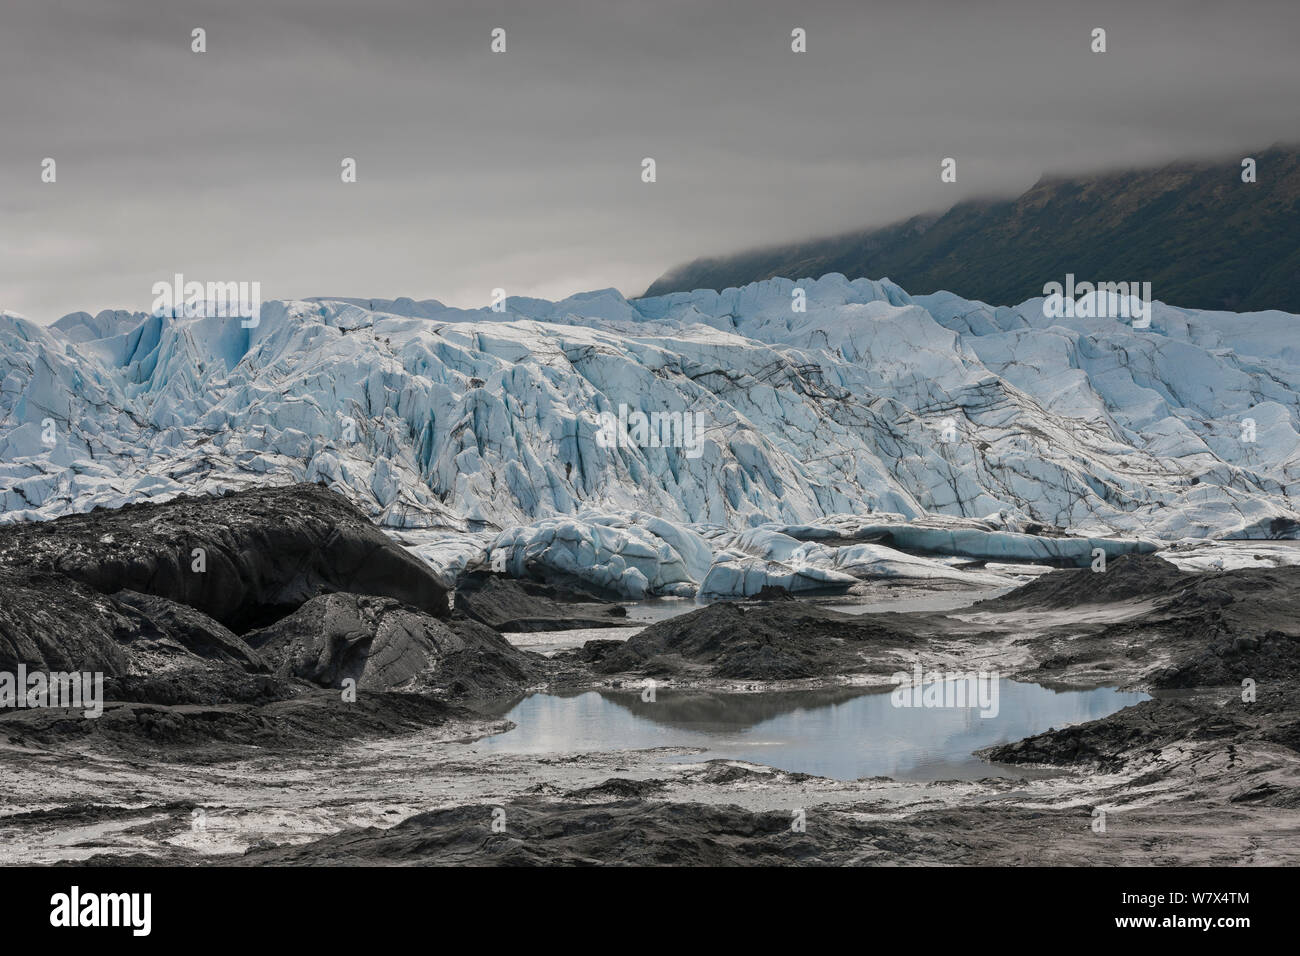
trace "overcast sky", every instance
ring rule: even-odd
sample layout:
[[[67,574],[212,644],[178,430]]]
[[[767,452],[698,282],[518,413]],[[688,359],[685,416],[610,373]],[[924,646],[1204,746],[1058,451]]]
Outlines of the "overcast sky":
[[[152,283],[179,273],[198,281],[260,281],[265,299],[322,295],[436,298],[453,305],[487,305],[493,288],[551,298],[610,285],[634,296],[669,267],[696,256],[880,224],[973,196],[1018,193],[1045,172],[1071,172],[1176,159],[1245,154],[1300,133],[1300,4],[1293,0],[1064,2],[675,0],[350,0],[3,0],[0,4],[0,306],[46,323],[72,310],[149,309]],[[958,183],[941,184],[938,164],[947,155],[958,159]],[[1089,51],[1092,28],[1107,29],[1108,53]],[[359,182],[340,182],[342,158],[356,158]],[[190,52],[193,28],[207,29],[207,53]],[[807,29],[807,53],[790,52],[793,28]],[[507,53],[489,52],[494,27],[506,29]],[[656,159],[658,182],[641,182],[642,158]],[[57,183],[39,181],[45,156],[57,162]]]

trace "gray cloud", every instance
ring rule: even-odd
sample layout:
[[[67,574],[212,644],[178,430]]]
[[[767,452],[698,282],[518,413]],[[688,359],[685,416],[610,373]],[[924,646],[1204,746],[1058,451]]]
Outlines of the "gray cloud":
[[[549,297],[611,285],[635,295],[667,267],[694,256],[880,223],[973,196],[1019,192],[1042,174],[1237,153],[1291,138],[1300,126],[1300,8],[1292,2],[1098,2],[1082,5],[1031,0],[872,3],[583,0],[453,3],[436,0],[260,0],[255,4],[182,0],[6,0],[0,19],[0,306],[45,322],[73,309],[149,308],[151,283],[180,271],[193,279],[259,280],[267,297],[330,295],[434,297],[456,305],[486,305],[492,288]],[[958,158],[958,184],[940,184],[937,164],[945,155]],[[342,185],[338,166],[345,155],[358,159],[360,183]],[[1091,54],[1088,35],[1095,25],[1108,29],[1109,53]],[[809,52],[792,55],[788,36],[795,25],[808,29]],[[489,54],[489,31],[507,29],[509,52]],[[44,156],[58,161],[58,184],[38,182]],[[208,30],[208,53],[190,53],[190,30]],[[640,160],[656,158],[659,182],[640,183]]]

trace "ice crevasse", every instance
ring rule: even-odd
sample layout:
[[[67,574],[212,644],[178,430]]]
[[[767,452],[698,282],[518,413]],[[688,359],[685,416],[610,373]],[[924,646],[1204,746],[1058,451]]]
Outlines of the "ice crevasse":
[[[990,566],[1027,561],[1086,564],[1099,548],[1109,556],[1194,540],[1295,537],[1300,524],[1300,317],[1280,312],[1233,314],[1153,305],[1149,329],[1106,318],[1048,318],[1039,300],[998,308],[945,293],[913,297],[888,280],[849,280],[833,275],[632,301],[609,289],[550,301],[509,298],[505,312],[448,308],[435,301],[323,299],[263,303],[259,325],[245,329],[237,319],[75,313],[47,327],[0,312],[0,521],[42,520],[89,508],[294,481],[321,481],[345,495],[451,580],[464,566],[497,560],[514,573],[554,573],[623,595],[743,596],[770,583],[805,591],[889,577],[922,577],[992,585],[1006,576]],[[693,454],[672,441],[601,441],[601,428],[623,411],[699,420],[703,433]],[[807,311],[793,311],[794,289],[803,289]]]

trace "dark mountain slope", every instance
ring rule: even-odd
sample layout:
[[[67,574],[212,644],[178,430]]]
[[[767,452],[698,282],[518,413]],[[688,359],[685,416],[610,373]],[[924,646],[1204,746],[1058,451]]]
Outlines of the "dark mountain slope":
[[[1045,177],[1016,199],[961,203],[939,216],[920,216],[882,228],[696,261],[674,269],[651,285],[648,296],[701,288],[722,289],[778,276],[795,279],[839,272],[851,278],[890,278],[914,295],[944,290],[997,305],[1013,305],[1041,294],[1046,281],[1062,281],[1068,272],[1088,281],[1151,281],[1153,297],[1175,306],[1242,311],[1273,309],[1300,312],[1300,147],[1274,147],[1256,154],[1258,182],[1242,183],[1240,158],[1220,162],[1176,163],[1158,168],[1066,178]]]

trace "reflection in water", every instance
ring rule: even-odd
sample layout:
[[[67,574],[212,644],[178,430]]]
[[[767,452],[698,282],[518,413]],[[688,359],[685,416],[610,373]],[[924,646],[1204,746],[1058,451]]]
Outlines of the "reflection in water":
[[[1060,691],[1004,679],[999,682],[1000,709],[997,717],[982,718],[977,708],[895,708],[888,691],[843,687],[804,691],[729,694],[658,689],[655,702],[643,701],[635,691],[591,691],[561,695],[535,693],[502,710],[517,726],[514,730],[478,741],[474,747],[502,753],[557,753],[670,747],[703,748],[705,753],[681,755],[684,760],[741,759],[782,769],[847,780],[875,776],[929,780],[1023,773],[983,762],[971,755],[975,750],[1060,727],[1096,719],[1149,698],[1145,694],[1112,690]]]

